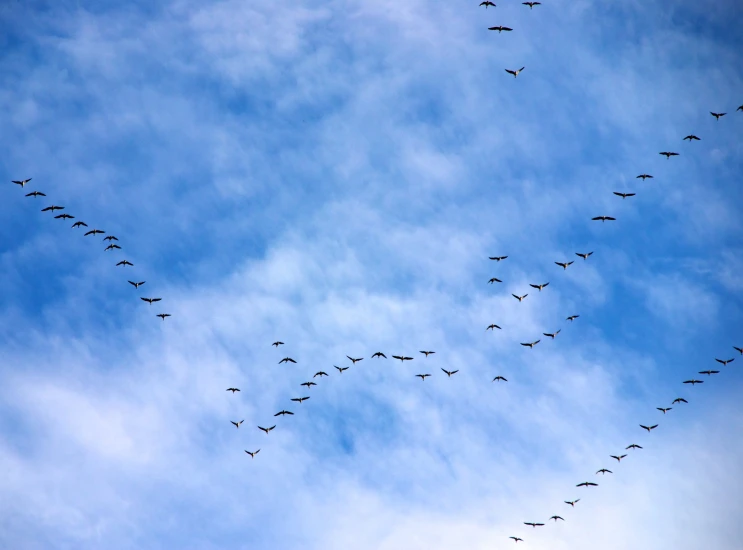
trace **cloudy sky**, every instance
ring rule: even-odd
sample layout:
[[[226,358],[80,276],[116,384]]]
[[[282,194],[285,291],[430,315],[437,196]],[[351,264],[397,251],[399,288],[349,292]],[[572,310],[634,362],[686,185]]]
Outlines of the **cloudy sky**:
[[[7,0],[0,5],[0,217],[0,547],[18,549],[145,549],[386,550],[511,548],[519,536],[521,548],[544,549],[736,550],[743,539],[743,359],[732,346],[743,347],[743,111],[743,12],[736,1],[547,0],[532,9],[510,0],[487,9],[472,1],[375,0],[213,1]],[[105,251],[104,235],[82,236],[93,228],[117,236],[121,250]],[[503,24],[515,30],[499,34],[486,27]],[[23,189],[10,181],[33,178]],[[139,297],[163,298],[150,306]],[[516,78],[504,72],[526,66]],[[660,425],[649,434],[638,425]]]

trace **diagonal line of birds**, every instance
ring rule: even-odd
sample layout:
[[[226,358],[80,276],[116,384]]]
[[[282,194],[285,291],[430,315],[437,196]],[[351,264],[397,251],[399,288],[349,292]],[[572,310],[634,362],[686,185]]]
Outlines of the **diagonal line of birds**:
[[[74,230],[81,230],[84,237],[106,235],[101,241],[107,245],[103,248],[104,252],[114,252],[123,250],[117,237],[97,228],[89,228],[88,224],[81,220],[77,220],[70,227]],[[305,394],[318,384],[313,380],[330,376],[326,371],[318,370],[310,379],[299,384],[305,390],[297,395],[287,399],[301,408],[304,402],[312,398]],[[63,211],[66,207],[54,204],[42,208],[40,212],[50,212],[54,218],[65,221],[74,220],[75,216]],[[523,348],[531,350],[542,341],[542,336],[554,341],[563,329],[558,329],[552,332],[544,332],[535,339],[519,343]],[[550,521],[556,523],[566,521],[561,515],[553,515],[544,522],[534,521],[526,521],[522,523],[534,529],[545,526]],[[687,405],[689,401],[683,397],[675,397],[669,406],[655,408],[665,416],[677,406]],[[355,367],[365,357],[353,357],[347,354],[346,359],[351,363],[341,366],[333,365],[340,376],[351,367]],[[537,296],[548,289],[551,281],[529,283]],[[512,297],[521,303],[532,295],[531,299],[535,299],[534,292],[524,288],[524,294],[511,293]],[[575,261],[562,258],[553,262],[563,272],[573,265]],[[613,191],[613,195],[624,201],[629,198],[638,197],[638,192]],[[396,355],[390,354],[391,359],[400,361],[403,365],[407,362],[413,361],[416,357],[402,353]],[[489,31],[496,31],[500,34],[514,31],[513,28],[500,24],[496,26],[487,27]],[[590,221],[613,222],[618,218],[604,214],[591,217]],[[140,300],[147,303],[149,307],[163,300],[159,297],[149,296],[139,296]],[[260,422],[267,425],[254,425],[268,436],[278,425]],[[659,427],[658,423],[649,422],[638,426],[649,434]],[[571,252],[585,262],[595,253],[591,251]],[[705,369],[697,373],[708,378],[721,373],[721,370]],[[576,484],[576,488],[589,488],[598,487],[598,483],[591,481],[583,481]],[[135,265],[126,259],[121,259],[113,265],[126,269]],[[692,387],[706,381],[693,377],[681,382]],[[508,259],[508,255],[488,256],[489,260],[499,264]],[[278,364],[298,364],[297,360],[287,355],[278,361]],[[734,357],[728,358],[714,358],[716,362],[725,367],[734,361]],[[506,73],[516,78],[524,71],[525,67],[517,69],[505,69]],[[678,152],[669,150],[658,152],[667,159],[680,156]],[[24,190],[33,178],[11,181]],[[45,193],[35,190],[24,195],[34,199],[46,197]],[[433,376],[433,372],[421,372],[413,375],[423,382],[428,378]],[[370,356],[371,360],[388,359],[387,355],[379,350]],[[272,417],[294,416],[294,412],[283,408]],[[690,143],[702,140],[696,134],[689,134],[681,139]],[[147,282],[135,279],[126,281],[137,290]],[[623,449],[632,452],[643,449],[641,445],[633,442]],[[460,371],[438,367],[448,379]],[[629,454],[606,455],[620,464]],[[654,179],[654,175],[642,173],[635,177],[644,183],[649,179]],[[594,475],[614,474],[613,470],[603,467],[596,471]],[[491,322],[484,331],[504,330],[500,325]],[[478,5],[487,9],[497,7],[495,3],[485,0]],[[255,459],[261,448],[254,450],[243,450],[251,459]],[[491,382],[508,382],[507,377],[497,373]],[[710,115],[718,121],[728,113],[710,111]],[[437,352],[430,350],[419,350],[426,360]],[[581,315],[572,313],[564,319],[571,323],[578,319]],[[521,2],[532,11],[541,2]],[[503,283],[503,279],[492,277],[486,283],[492,285]],[[229,420],[236,429],[240,429],[245,420]],[[582,499],[577,499],[562,501],[572,508]],[[517,543],[526,540],[520,536],[512,535],[507,537]],[[171,314],[160,312],[153,314],[164,321]],[[236,387],[230,387],[225,390],[233,395],[242,390]],[[286,344],[278,339],[270,345],[277,348]],[[743,356],[743,347],[733,346],[734,350]],[[743,104],[735,110],[743,113]],[[62,212],[54,215],[58,211]]]

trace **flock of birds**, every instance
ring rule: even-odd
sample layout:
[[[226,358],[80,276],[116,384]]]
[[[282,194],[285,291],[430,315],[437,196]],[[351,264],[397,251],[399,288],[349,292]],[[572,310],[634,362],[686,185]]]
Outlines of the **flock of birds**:
[[[72,224],[71,229],[87,228],[83,236],[92,236],[105,235],[106,231],[96,228],[90,229],[85,222],[78,220]],[[107,235],[102,240],[107,244],[103,252],[122,250],[115,235]],[[330,376],[325,371],[319,370],[311,378],[298,385],[308,390],[317,385],[314,379]],[[353,357],[347,355],[350,365],[342,366],[332,365],[341,374],[364,359],[363,357]],[[66,207],[52,204],[43,208],[40,212],[55,212],[65,210]],[[636,192],[625,192],[615,191],[612,193],[623,200],[637,196]],[[308,394],[289,398],[290,401],[299,405],[311,398]],[[540,293],[550,285],[550,281],[528,285]],[[404,354],[390,356],[402,363],[413,361],[414,357]],[[523,347],[532,349],[541,342],[541,337],[535,340],[519,343]],[[616,217],[605,215],[591,217],[592,221],[616,221]],[[488,31],[509,32],[514,29],[501,25],[489,27]],[[553,262],[564,271],[573,264],[574,260]],[[12,180],[12,183],[24,189],[33,179]],[[140,300],[149,304],[160,302],[162,298],[140,296]],[[294,416],[294,412],[281,408],[273,417]],[[76,218],[64,211],[53,218],[68,221]],[[647,425],[642,424],[638,427],[650,433],[660,425],[656,423]],[[276,428],[276,424],[269,426],[255,426],[267,435]],[[33,198],[46,197],[45,193],[34,190],[24,196]],[[593,255],[594,251],[573,253],[585,261]],[[720,374],[719,370],[706,369],[698,372],[702,375],[710,376]],[[545,332],[541,334],[553,340],[561,333],[561,328],[553,332]],[[132,263],[123,258],[114,265],[118,267],[133,267]],[[532,528],[543,527],[545,523],[534,521],[528,521],[523,524]],[[724,367],[733,362],[735,358],[723,359],[716,358],[715,361]],[[520,304],[529,296],[528,292],[523,294],[511,294]],[[590,481],[582,481],[576,487],[597,487],[598,483]],[[693,377],[682,382],[692,386],[705,382]],[[387,359],[387,355],[380,351],[371,354],[370,359]],[[670,405],[689,404],[686,398],[676,397]],[[679,156],[679,152],[663,151],[658,154],[668,158]],[[619,463],[629,456],[626,454],[608,455]],[[486,327],[486,331],[502,330],[501,326],[492,322]],[[413,375],[424,381],[433,374],[429,372],[423,372]],[[442,367],[441,370],[449,379],[460,370],[448,370]],[[489,256],[489,260],[500,263],[509,257],[505,256]],[[689,134],[682,139],[691,142],[701,140],[697,135]],[[285,356],[278,363],[298,363],[293,357]],[[653,175],[642,173],[636,177],[644,182],[648,179],[654,179]],[[505,382],[509,381],[502,375],[498,373],[491,382]],[[571,500],[564,500],[565,504],[574,507],[582,499],[578,498]],[[516,70],[504,69],[516,78],[526,67]],[[624,450],[640,450],[642,446],[632,442]],[[709,112],[718,121],[728,113],[722,112]],[[613,474],[612,470],[602,467],[595,475]],[[549,517],[547,521],[566,521],[563,517],[555,514]],[[486,9],[497,5],[490,1],[485,1],[478,4]],[[229,421],[239,430],[245,419]],[[146,281],[128,281],[136,290]],[[656,408],[664,415],[673,409],[672,406]],[[437,352],[429,350],[423,350],[419,352],[427,358]],[[259,448],[253,451],[245,450],[246,454],[253,458],[260,452]],[[541,2],[522,2],[522,4],[532,9]],[[498,277],[493,277],[488,280],[488,284],[503,283]],[[576,314],[566,316],[566,320],[572,322],[580,317]],[[525,540],[521,537],[514,535],[508,537],[518,543]],[[156,316],[164,320],[171,315],[167,313],[157,313]],[[234,394],[241,391],[236,387],[230,387],[225,390]],[[270,344],[278,349],[284,342],[276,341]],[[738,353],[743,355],[743,347],[732,346]],[[743,112],[743,104],[736,109]]]

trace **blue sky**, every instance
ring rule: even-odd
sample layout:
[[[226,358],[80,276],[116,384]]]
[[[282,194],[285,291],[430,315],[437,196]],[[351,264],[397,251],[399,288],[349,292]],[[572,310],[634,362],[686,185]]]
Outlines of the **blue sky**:
[[[534,549],[738,548],[743,481],[743,360],[732,347],[743,347],[743,228],[741,222],[743,152],[742,12],[734,2],[549,1],[531,10],[515,1],[484,10],[474,2],[306,1],[284,4],[239,1],[67,2],[6,2],[0,9],[0,127],[4,128],[0,161],[0,279],[0,434],[0,546],[9,548],[140,549],[476,549],[512,547],[512,534]],[[77,219],[118,237],[123,250],[103,252],[106,243],[69,226]],[[722,372],[691,389],[680,382],[716,366]],[[567,521],[534,530],[522,524],[555,514]],[[60,204],[76,219],[62,222],[40,209]],[[320,369],[330,374],[309,391],[299,386]],[[631,443],[644,446],[619,464],[611,458]],[[664,415],[659,410],[678,396],[690,401]],[[499,35],[486,29],[499,23],[515,29]],[[391,359],[393,353],[416,357],[405,365]],[[601,484],[592,490],[574,487],[586,479]],[[503,70],[527,67],[515,80]],[[597,215],[615,216],[616,222],[592,222]],[[9,182],[33,177],[25,190]],[[638,424],[657,424],[659,429],[645,434]],[[139,296],[163,297],[150,307]],[[136,291],[126,280],[148,281]],[[638,193],[623,201],[613,191]],[[268,436],[256,427],[277,424]],[[737,359],[722,368],[714,358]],[[288,399],[310,394],[301,406]],[[575,260],[566,271],[553,263]],[[532,350],[518,344],[542,339]],[[528,286],[550,282],[541,293]],[[575,252],[595,252],[584,262]],[[283,408],[295,416],[273,418]],[[581,498],[574,510],[562,502]],[[34,189],[48,197],[25,198]],[[561,329],[554,341],[541,335]],[[529,294],[520,304],[510,294]],[[135,267],[114,267],[123,258]],[[298,364],[277,364],[286,355]]]

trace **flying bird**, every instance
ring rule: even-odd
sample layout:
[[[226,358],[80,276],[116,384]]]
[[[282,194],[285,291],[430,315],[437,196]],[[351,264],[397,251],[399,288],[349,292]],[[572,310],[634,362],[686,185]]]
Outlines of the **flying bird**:
[[[134,265],[130,262],[126,260],[124,260],[117,263],[116,266],[132,266]]]
[[[387,358],[385,354],[381,352],[375,352],[371,357],[373,358],[378,357],[382,357],[386,359]]]
[[[159,317],[164,321],[166,317],[170,317],[172,315],[170,314],[164,313],[160,313],[160,314],[155,315]]]
[[[551,517],[548,519],[555,520],[555,522],[559,519],[565,521],[563,520],[565,519],[560,516],[555,515]]]
[[[81,221],[78,221],[71,226],[71,228],[75,228],[83,226],[84,227],[88,227],[86,223]]]
[[[616,455],[610,455],[610,457],[615,459],[619,462],[621,462],[621,459],[625,458],[627,455],[625,454],[623,455],[618,456]],[[628,447],[629,448],[632,446]]]
[[[523,523],[526,525],[528,525],[534,527],[534,528],[538,526],[544,526],[544,524],[543,523],[525,522]]]
[[[530,349],[534,349],[532,348],[542,340],[538,340],[530,343],[521,343],[522,346],[529,347]]]
[[[432,375],[430,374],[417,374],[414,376],[419,377],[424,381],[426,377],[430,377]]]
[[[607,469],[603,468],[599,470],[595,473],[597,474],[602,473],[600,474],[605,475],[605,473],[613,473],[613,472]]]
[[[498,256],[494,257],[489,257],[490,260],[493,260],[499,262],[503,260],[508,258],[508,256]]]
[[[523,67],[518,70],[514,71],[513,70],[505,69],[506,72],[513,75],[515,77],[517,77],[520,72],[524,70],[525,67]]]
[[[70,215],[66,213],[64,213],[53,217],[56,219],[74,219],[74,216]]]
[[[713,116],[719,121],[720,117],[724,116],[727,114],[725,113],[719,113],[711,112],[709,113]]]
[[[599,216],[592,218],[593,221],[597,221],[599,220],[603,222],[608,220],[609,221],[614,221],[617,219],[616,218],[608,216]]]
[[[628,449],[642,449],[642,447],[636,444],[632,444],[625,448]]]
[[[507,382],[507,379],[502,376],[498,375],[492,381],[492,382],[499,381],[503,381]]]
[[[93,229],[85,233],[84,236],[100,234],[104,234],[105,232],[105,231],[97,229]]]
[[[406,360],[413,360],[413,358],[411,357],[395,355],[392,356],[392,357],[399,360],[402,362]]]
[[[700,138],[695,135],[691,134],[683,138],[684,140],[688,140],[690,142],[693,140],[700,140]]]
[[[681,402],[688,404],[688,401],[683,398],[677,398],[671,403],[674,404]]]
[[[137,288],[142,285],[145,284],[145,281],[139,282],[127,281],[136,288]]]
[[[307,386],[309,390],[311,386],[316,386],[317,384],[313,382],[309,381],[301,384],[303,386]]]
[[[496,7],[496,5],[492,2],[489,0],[487,0],[480,3],[479,6],[485,6],[487,10],[488,6]]]
[[[291,401],[297,402],[301,404],[304,401],[310,398],[311,397],[307,396],[305,397],[295,398],[291,398]]]
[[[640,425],[640,427],[648,431],[649,434],[650,432],[650,431],[658,427],[657,423],[656,425],[650,426]]]
[[[542,289],[549,285],[549,282],[546,283],[537,285],[534,284],[530,284],[530,286],[534,288],[539,290],[541,292]]]
[[[527,2],[522,2],[522,4],[530,7],[530,9],[534,9],[532,8],[537,5],[541,5],[541,3],[537,1],[529,1]]]
[[[636,179],[643,179],[644,182],[647,178],[653,179],[653,176],[648,174],[641,174],[636,177]]]
[[[32,196],[30,197],[46,196],[44,193],[36,191],[34,191],[25,195],[27,197]]]
[[[699,383],[703,383],[703,381],[694,379],[693,379],[682,382],[685,384],[691,384],[693,385]]]
[[[514,294],[511,295],[518,300],[520,302],[521,302],[529,295],[527,294],[526,294],[522,296],[518,296]]]
[[[497,278],[493,277],[488,282],[488,284],[493,284],[495,282],[501,283],[503,281]]]
[[[119,240],[116,236],[110,235],[107,236],[103,238],[104,241],[117,241]]]
[[[567,504],[571,505],[573,508],[577,502],[579,502],[580,499],[577,499],[573,501],[563,501]]]
[[[666,156],[667,159],[670,159],[671,156],[678,156],[679,154],[675,152],[661,152],[658,154]]]
[[[585,260],[591,255],[593,254],[593,250],[592,252],[586,253],[576,253],[576,255],[584,259]]]
[[[278,363],[280,364],[288,362],[294,363],[296,364],[297,362],[291,358],[289,357],[285,357]]]
[[[509,538],[514,540],[516,543],[520,541],[523,541],[523,539],[514,536],[510,536]]]
[[[458,369],[453,371],[447,371],[447,370],[442,368],[441,370],[446,373],[448,377],[452,377],[450,376],[458,372]]]
[[[598,484],[596,483],[588,482],[584,482],[577,485],[575,486],[577,487],[586,486],[584,487],[594,486],[598,486]]]
[[[103,250],[105,251],[117,249],[121,249],[122,248],[118,245],[113,243],[111,244],[110,244]]]
[[[335,368],[342,374],[342,373],[344,370],[348,370],[349,367],[339,367],[334,365]]]
[[[495,324],[491,324],[486,328],[486,332],[488,330],[494,330],[495,328],[500,329],[501,329],[501,327]]]
[[[278,341],[277,341],[273,343],[272,346],[277,347],[284,344],[284,342]]]
[[[318,376],[322,377],[323,376],[328,376],[328,374],[323,371],[318,371],[313,377],[313,378]]]
[[[40,211],[42,212],[49,211],[53,212],[56,210],[61,210],[65,208],[61,206],[51,205],[51,206],[46,207]]]
[[[543,333],[543,335],[550,337],[553,339],[557,336],[556,335],[560,333],[561,332],[561,328],[554,333]]]
[[[431,354],[435,354],[435,351],[421,351],[419,352],[423,354],[427,357]]]
[[[579,317],[579,315],[573,315],[568,317],[565,319],[572,322],[574,320]]]
[[[742,355],[743,355],[743,347],[739,347],[733,346],[733,348],[737,351]]]
[[[245,450],[246,453],[252,457],[250,458],[254,458],[254,457],[259,451],[260,453],[260,449],[257,450],[253,452],[252,452]]]
[[[566,263],[564,262],[555,262],[555,264],[561,267],[563,267],[564,270],[566,270],[568,266],[574,263],[575,262],[571,261]]]
[[[715,370],[708,370],[704,371],[699,371],[699,374],[704,374],[708,375],[717,374],[721,371]]]
[[[22,188],[25,187],[26,184],[32,180],[32,178],[27,178],[29,179],[21,180],[12,180],[11,179],[12,183],[20,185]]]
[[[724,366],[725,366],[729,363],[734,361],[734,358],[730,358],[732,359],[723,360],[719,359],[715,359],[716,361]]]
[[[355,365],[356,362],[363,360],[363,358],[359,358],[355,359],[350,357],[351,356],[347,356],[348,359],[351,360],[354,365]]]
[[[274,417],[287,415],[292,415],[295,413],[286,410],[282,410],[280,411],[274,415]]]
[[[259,429],[263,431],[267,434],[277,426],[275,425],[268,428],[266,428],[258,426]]]
[[[662,408],[658,407],[656,409],[662,412],[664,413],[662,414],[666,414],[667,411],[672,410],[672,408]]]
[[[614,192],[612,193],[623,198],[624,199],[628,197],[632,197],[636,195],[636,193],[628,193],[618,192]]]
[[[743,105],[739,106],[736,110],[737,111],[743,111]]]
[[[236,426],[236,428],[239,428],[240,426],[244,421],[245,420],[242,420],[238,422],[231,421],[232,424]]]
[[[239,392],[240,390],[237,388],[229,388],[225,391],[231,391],[233,394],[233,396],[235,392]]]
[[[507,27],[500,25],[499,26],[489,27],[488,30],[495,31],[497,30],[499,33],[503,31],[512,31],[512,28]],[[511,71],[506,70],[510,73]]]

